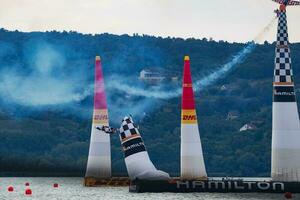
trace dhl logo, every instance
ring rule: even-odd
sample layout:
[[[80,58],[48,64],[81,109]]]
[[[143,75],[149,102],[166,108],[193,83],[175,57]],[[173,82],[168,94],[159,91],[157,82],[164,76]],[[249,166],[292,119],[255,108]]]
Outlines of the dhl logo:
[[[196,112],[195,110],[182,110],[182,114],[181,123],[186,124],[193,124],[197,123],[197,119]]]
[[[93,119],[93,124],[97,124],[106,125],[108,124],[108,113],[106,109],[100,109],[98,110],[94,110]]]
[[[94,120],[108,120],[108,116],[106,115],[94,115]]]
[[[194,115],[183,115],[182,120],[196,120],[196,116]]]

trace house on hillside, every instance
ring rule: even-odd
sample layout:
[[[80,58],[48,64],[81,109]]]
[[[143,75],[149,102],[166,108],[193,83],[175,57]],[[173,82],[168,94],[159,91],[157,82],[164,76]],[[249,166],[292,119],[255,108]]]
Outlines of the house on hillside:
[[[178,80],[178,76],[177,76],[173,73],[172,73],[160,68],[144,68],[140,73],[139,79],[147,83],[153,84],[157,84],[163,81],[168,81],[177,82]]]

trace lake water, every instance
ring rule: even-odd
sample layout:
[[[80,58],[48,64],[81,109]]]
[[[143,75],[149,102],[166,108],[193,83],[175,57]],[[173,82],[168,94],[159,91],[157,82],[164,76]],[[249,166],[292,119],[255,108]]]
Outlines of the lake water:
[[[97,187],[93,188],[89,187],[84,187],[82,183],[82,178],[25,178],[0,178],[0,200],[17,200],[21,199],[44,200],[116,200],[128,200],[126,199],[135,200],[181,200],[185,199],[196,200],[221,200],[225,199],[238,200],[277,200],[275,199],[283,200],[285,199],[283,194],[256,194],[252,193],[242,194],[204,193],[187,193],[183,194],[167,193],[144,193],[140,194],[128,192],[128,187]],[[32,189],[32,195],[28,196],[25,196],[26,182],[30,183],[29,189]],[[7,189],[10,185],[14,187],[14,192],[8,192]],[[59,183],[59,188],[53,188],[53,183]],[[300,200],[300,194],[297,194],[292,198]]]

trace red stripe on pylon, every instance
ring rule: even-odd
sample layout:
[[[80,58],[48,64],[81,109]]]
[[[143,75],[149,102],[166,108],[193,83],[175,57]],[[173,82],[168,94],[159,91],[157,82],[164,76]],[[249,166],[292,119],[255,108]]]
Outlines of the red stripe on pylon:
[[[190,110],[195,109],[195,105],[193,89],[192,84],[191,72],[190,65],[190,60],[188,56],[186,56],[184,60],[184,66],[183,77],[182,96],[182,109],[185,110]]]

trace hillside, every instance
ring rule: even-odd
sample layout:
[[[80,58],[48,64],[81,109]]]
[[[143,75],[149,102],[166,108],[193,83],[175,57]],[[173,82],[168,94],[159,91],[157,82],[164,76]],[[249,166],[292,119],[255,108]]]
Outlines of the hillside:
[[[37,32],[25,33],[16,31],[12,32],[0,28],[0,174],[11,176],[53,176],[83,176],[87,160],[91,123],[93,100],[92,88],[95,55],[101,55],[107,89],[109,112],[112,125],[119,126],[120,119],[127,114],[133,114],[139,126],[151,158],[158,168],[165,170],[175,175],[179,173],[180,131],[180,97],[166,99],[162,98],[158,99],[140,96],[127,95],[113,86],[125,83],[131,86],[141,88],[147,92],[151,86],[140,83],[137,78],[143,68],[156,67],[181,74],[184,55],[190,55],[194,82],[204,77],[228,61],[248,44],[232,43],[193,39],[165,38],[144,35],[120,36],[108,34],[86,35],[74,32]],[[269,176],[270,169],[272,90],[273,65],[275,44],[264,43],[263,45],[257,45],[253,52],[231,72],[212,85],[196,92],[197,111],[207,171],[210,176]],[[113,172],[116,176],[126,172],[118,136],[112,136]],[[300,44],[292,44],[291,48],[296,85],[300,77]],[[255,125],[255,130],[240,132],[239,130],[246,122]],[[180,80],[175,86],[160,85],[159,92],[169,87],[178,87]],[[229,113],[236,113],[236,118],[228,119]]]

